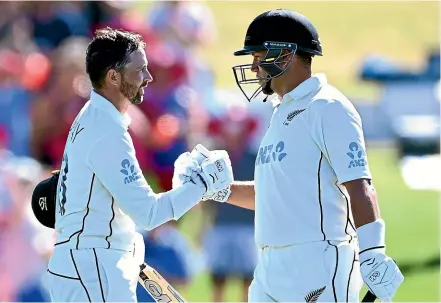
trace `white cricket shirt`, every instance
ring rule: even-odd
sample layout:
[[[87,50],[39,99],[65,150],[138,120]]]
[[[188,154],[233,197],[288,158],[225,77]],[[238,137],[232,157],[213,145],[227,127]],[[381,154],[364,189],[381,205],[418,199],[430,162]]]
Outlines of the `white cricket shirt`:
[[[144,178],[138,164],[132,140],[128,131],[130,120],[128,114],[122,115],[107,99],[92,91],[91,100],[87,102],[76,118],[70,130],[66,145],[59,179],[56,212],[56,231],[59,232],[56,245],[68,245],[71,249],[92,248],[110,248],[131,251],[137,234],[135,230],[136,225],[149,230],[172,219],[176,220],[200,201],[204,190],[191,182],[163,194],[155,194]]]
[[[261,142],[255,165],[255,192],[256,196],[255,215],[256,242],[261,245],[281,246],[307,242],[329,240],[348,240],[356,236],[348,193],[341,183],[361,178],[372,178],[368,166],[360,116],[350,101],[334,87],[328,84],[324,74],[317,74],[302,83],[292,91],[284,96],[279,106],[275,108],[269,127]]]

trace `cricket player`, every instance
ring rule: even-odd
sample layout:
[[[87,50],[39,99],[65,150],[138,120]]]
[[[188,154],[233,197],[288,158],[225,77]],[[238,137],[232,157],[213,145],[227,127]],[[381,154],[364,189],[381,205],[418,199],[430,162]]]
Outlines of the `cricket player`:
[[[283,9],[264,12],[256,17],[248,27],[243,49],[235,52],[235,56],[252,55],[253,63],[233,67],[237,83],[249,101],[262,91],[267,95],[276,94],[279,98],[268,129],[263,137],[255,163],[254,181],[233,183],[229,191],[208,194],[212,199],[255,210],[255,239],[260,248],[259,260],[249,292],[248,301],[253,302],[273,301],[312,302],[354,302],[358,301],[363,281],[375,295],[385,302],[392,298],[403,281],[403,277],[398,267],[386,253],[385,236],[385,223],[381,216],[368,161],[360,116],[350,101],[339,91],[328,83],[325,74],[311,75],[311,64],[313,56],[322,56],[322,46],[316,29],[304,15]],[[259,83],[259,88],[249,97],[241,84]]]
[[[219,159],[215,163],[207,161],[200,166],[187,152],[181,155],[175,163],[175,173],[173,177],[174,189],[161,194],[155,194],[147,183],[140,170],[128,128],[131,121],[126,109],[132,104],[140,104],[143,100],[144,89],[153,78],[148,70],[148,63],[144,49],[145,45],[140,36],[133,33],[107,28],[98,31],[88,47],[86,54],[86,68],[93,87],[91,97],[75,119],[68,136],[57,188],[55,228],[58,233],[56,244],[48,266],[46,280],[52,301],[101,302],[136,302],[136,288],[140,265],[144,260],[144,250],[142,238],[135,230],[135,225],[150,230],[170,220],[177,220],[200,201],[207,189],[227,186],[233,181],[228,156]],[[217,179],[207,176],[216,171]]]

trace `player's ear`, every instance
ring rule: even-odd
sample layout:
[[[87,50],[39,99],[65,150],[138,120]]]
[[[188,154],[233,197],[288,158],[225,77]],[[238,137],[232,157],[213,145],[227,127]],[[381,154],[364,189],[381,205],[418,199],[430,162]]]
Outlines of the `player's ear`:
[[[285,59],[287,61],[291,61],[295,59],[295,52],[292,52],[292,50],[286,49],[285,48],[282,52],[282,54],[286,56]]]
[[[106,82],[110,85],[116,87],[118,87],[121,83],[121,74],[114,69],[109,69],[107,73],[106,74]]]
[[[293,60],[294,60],[295,56],[295,54],[290,52],[292,52],[292,51],[288,49],[283,49],[281,53],[280,57],[278,60],[279,63],[283,68]]]

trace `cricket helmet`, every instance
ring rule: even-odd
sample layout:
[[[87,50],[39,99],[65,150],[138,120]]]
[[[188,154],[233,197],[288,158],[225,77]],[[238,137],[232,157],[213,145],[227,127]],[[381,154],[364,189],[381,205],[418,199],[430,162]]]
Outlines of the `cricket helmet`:
[[[43,226],[54,229],[55,228],[56,206],[56,198],[57,186],[59,178],[60,170],[52,171],[52,175],[48,178],[38,183],[33,192],[31,202],[32,209],[35,217]]]
[[[252,84],[259,83],[259,79],[255,76],[254,78],[246,76],[253,73],[251,71],[253,64],[248,64],[233,66],[233,71],[236,82],[242,92],[249,102],[261,92],[267,95],[274,94],[270,86],[271,80],[283,74],[291,64],[293,55],[299,52],[310,54],[312,56],[322,56],[322,49],[317,30],[307,18],[299,13],[284,9],[277,9],[275,10],[267,11],[259,15],[251,22],[246,33],[243,48],[233,53],[236,56],[248,55],[258,51],[267,51],[263,58],[258,64],[268,75],[265,82],[256,89],[250,98],[243,89],[241,84]],[[283,50],[289,50],[289,53],[283,53]]]

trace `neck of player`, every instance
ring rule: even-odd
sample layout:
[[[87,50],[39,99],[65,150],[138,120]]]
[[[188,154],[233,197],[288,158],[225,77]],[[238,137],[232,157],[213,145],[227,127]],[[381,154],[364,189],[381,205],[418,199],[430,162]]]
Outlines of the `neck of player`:
[[[131,103],[120,93],[115,93],[105,89],[96,90],[94,91],[106,99],[115,106],[115,107],[121,114],[125,114],[127,112],[128,108]]]
[[[310,68],[303,67],[299,66],[294,66],[294,64],[288,68],[282,75],[276,78],[272,79],[271,87],[276,94],[282,99],[288,93],[295,89],[299,85],[303,82],[311,77],[312,73]]]

